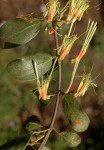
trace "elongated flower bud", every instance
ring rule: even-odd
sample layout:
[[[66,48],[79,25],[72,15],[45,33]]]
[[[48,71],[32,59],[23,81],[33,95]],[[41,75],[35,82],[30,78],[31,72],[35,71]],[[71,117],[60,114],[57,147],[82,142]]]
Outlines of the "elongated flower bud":
[[[42,82],[39,81],[38,72],[37,68],[37,64],[35,62],[35,69],[37,80],[37,84],[39,95],[39,99],[46,100],[51,98],[49,97],[51,96],[47,95],[47,90],[48,92],[49,85],[51,78],[50,76],[46,79],[44,81],[42,77]]]
[[[44,13],[45,18],[47,15],[47,22],[52,22],[53,19],[59,10],[60,4],[58,0],[49,0],[49,1],[46,6],[46,9]]]
[[[39,95],[39,99],[41,99],[46,100],[50,98],[47,94],[48,89],[49,85],[49,82],[51,81],[45,80],[44,79],[43,84],[40,85],[39,83],[38,87]]]
[[[86,33],[84,43],[83,41],[83,45],[82,48],[77,56],[76,61],[77,59],[77,61],[82,59],[82,58],[85,54],[87,50],[91,40],[95,32],[97,27],[97,23],[93,21],[91,23],[90,19],[89,21]]]
[[[59,51],[59,59],[62,60],[65,58],[65,57],[70,51],[74,43],[77,39],[77,35],[76,37],[75,35],[69,38],[66,34],[65,36],[62,43],[61,47]]]

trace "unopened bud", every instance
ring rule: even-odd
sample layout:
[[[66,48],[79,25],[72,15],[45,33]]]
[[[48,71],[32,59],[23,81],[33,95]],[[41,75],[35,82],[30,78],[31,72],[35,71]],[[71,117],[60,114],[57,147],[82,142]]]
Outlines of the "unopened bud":
[[[42,85],[38,85],[39,97],[39,99],[45,100],[49,99],[49,95],[48,97],[47,93],[49,85],[49,81],[47,80],[43,81],[43,84]]]
[[[35,68],[34,67],[35,71],[37,80],[37,88],[39,95],[39,99],[45,100],[50,99],[50,96],[47,95],[48,90],[50,81],[51,80],[51,76],[48,77],[44,80],[42,76],[42,80],[40,83],[38,72],[36,61],[34,66]]]

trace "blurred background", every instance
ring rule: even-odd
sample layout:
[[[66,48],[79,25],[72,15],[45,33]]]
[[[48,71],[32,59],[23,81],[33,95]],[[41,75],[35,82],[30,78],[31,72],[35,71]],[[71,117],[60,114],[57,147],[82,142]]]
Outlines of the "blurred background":
[[[41,121],[44,125],[48,125],[50,121],[53,112],[54,100],[49,106],[45,107],[41,107],[39,102],[33,94],[32,91],[36,85],[36,81],[29,82],[25,82],[17,80],[8,74],[6,67],[8,63],[12,60],[23,57],[24,55],[33,54],[37,52],[47,52],[52,54],[52,49],[55,49],[54,39],[53,35],[49,36],[44,30],[44,24],[43,28],[36,38],[31,41],[25,45],[12,49],[6,50],[0,49],[0,145],[22,134],[23,126],[24,121],[30,116],[34,114],[40,117]],[[104,150],[104,0],[90,0],[90,8],[81,21],[76,24],[76,31],[79,35],[83,33],[87,25],[88,19],[90,18],[98,22],[98,28],[92,40],[89,48],[86,55],[83,59],[79,66],[78,70],[77,75],[80,75],[86,67],[85,71],[90,71],[93,65],[92,74],[93,78],[97,78],[93,82],[97,84],[97,88],[94,89],[93,87],[88,90],[84,96],[79,99],[79,100],[90,118],[90,125],[87,131],[79,135],[82,137],[82,142],[79,147],[75,148],[67,148],[64,143],[60,142],[56,134],[52,133],[47,144],[51,150]],[[42,17],[42,12],[44,8],[44,4],[42,0],[7,0],[0,0],[0,26],[5,21],[9,19],[13,19],[18,16],[30,14],[34,12],[35,16]],[[62,89],[65,90],[69,81],[70,81],[70,77],[72,72],[72,67],[70,64],[70,58],[74,57],[78,51],[82,41],[80,39],[74,47],[70,56],[67,56],[63,63],[62,70],[63,74],[62,79]],[[55,125],[58,131],[69,130],[68,122],[64,115],[60,101],[60,105],[59,107]],[[52,81],[50,91],[54,91],[52,90],[55,89],[56,79]],[[63,7],[67,0],[60,0]],[[78,85],[73,85],[73,90],[75,90]],[[62,33],[67,31],[67,27],[64,28]],[[76,84],[78,79],[76,76],[75,82]],[[53,78],[56,78],[55,74]]]

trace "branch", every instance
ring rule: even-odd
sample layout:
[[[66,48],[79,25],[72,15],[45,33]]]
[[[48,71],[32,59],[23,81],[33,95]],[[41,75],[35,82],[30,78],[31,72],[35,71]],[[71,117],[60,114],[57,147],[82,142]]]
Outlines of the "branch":
[[[48,139],[51,132],[52,132],[56,117],[59,104],[59,99],[61,87],[61,62],[62,61],[58,60],[58,85],[57,89],[56,100],[54,109],[53,116],[51,121],[50,126],[41,144],[38,150],[41,150],[45,145]],[[56,32],[54,34],[55,42],[57,50],[56,55],[58,58],[58,49],[59,47],[58,36]]]

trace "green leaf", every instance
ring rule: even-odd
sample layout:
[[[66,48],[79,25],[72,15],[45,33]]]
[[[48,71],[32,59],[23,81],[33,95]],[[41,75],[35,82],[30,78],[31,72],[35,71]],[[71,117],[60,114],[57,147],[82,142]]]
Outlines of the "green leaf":
[[[30,132],[34,132],[33,131],[40,128],[41,127],[40,120],[37,116],[33,115],[32,116],[28,118],[25,122],[25,130]]]
[[[0,29],[0,47],[5,49],[6,48],[10,48],[18,46],[26,43],[33,39],[39,32],[40,31],[41,21],[39,19],[35,18],[31,18],[30,20],[30,18],[26,20],[22,19],[18,19],[10,20],[3,24]]]
[[[19,138],[12,140],[9,142],[1,146],[0,145],[0,150],[24,150],[26,147],[31,136],[31,133],[28,134],[21,138]]]
[[[39,77],[40,77],[46,73],[46,72],[50,70],[52,63],[52,59],[51,55],[50,55],[46,53],[36,53],[38,54],[22,57],[24,58],[14,60],[7,65],[7,68],[8,72],[16,78],[20,80],[35,80],[36,78],[36,77],[33,66],[32,61],[32,60],[37,63],[38,73]]]
[[[74,114],[71,118],[71,123],[74,130],[78,132],[82,132],[88,129],[88,128],[90,121],[88,115],[83,111],[79,111],[79,112]]]
[[[63,141],[64,142],[68,145],[66,146],[72,147],[76,147],[81,143],[81,139],[79,135],[73,132],[63,132],[61,133],[60,134],[61,138]]]
[[[82,109],[80,105],[74,96],[70,94],[65,94],[63,100],[63,106],[65,114],[67,117],[73,129],[77,132],[82,132],[86,130],[87,130],[87,129],[89,125],[90,121],[87,115]]]

